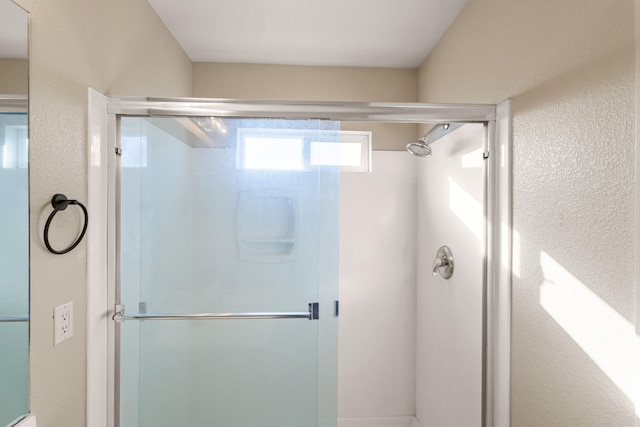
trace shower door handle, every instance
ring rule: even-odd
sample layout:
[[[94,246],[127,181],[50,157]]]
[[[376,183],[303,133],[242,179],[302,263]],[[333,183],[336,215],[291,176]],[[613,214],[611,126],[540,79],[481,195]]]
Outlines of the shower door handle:
[[[452,276],[454,268],[454,262],[453,255],[449,247],[445,246],[441,246],[438,250],[434,261],[432,267],[432,275],[435,276],[440,275],[443,279],[448,279]]]
[[[25,316],[0,316],[0,323],[19,322],[28,322],[29,320],[29,316],[27,315],[23,315]]]
[[[187,314],[165,313],[140,313],[130,314],[125,312],[124,305],[116,305],[115,309],[115,313],[112,317],[112,320],[119,322],[131,320],[224,320],[253,319],[298,319],[319,320],[319,302],[308,303],[308,310],[303,312],[253,312],[231,313],[199,313]]]

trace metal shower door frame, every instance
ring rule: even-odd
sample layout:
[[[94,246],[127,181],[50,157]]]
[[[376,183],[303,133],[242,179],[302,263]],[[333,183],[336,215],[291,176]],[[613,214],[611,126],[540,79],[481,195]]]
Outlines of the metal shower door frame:
[[[8,95],[0,94],[0,111],[3,113],[28,113],[28,97],[25,95]]]
[[[115,156],[118,116],[205,116],[255,118],[320,119],[380,123],[485,123],[487,130],[487,145],[490,153],[487,170],[486,231],[486,299],[483,372],[483,427],[508,427],[510,418],[509,405],[511,248],[511,104],[509,100],[497,105],[483,104],[368,103],[332,102],[260,101],[229,99],[116,97],[107,97],[89,89],[89,210],[102,213],[89,227],[89,249],[88,266],[88,330],[87,419],[88,427],[114,427],[115,337],[114,333],[115,267],[115,189],[116,171],[108,169],[109,157]]]

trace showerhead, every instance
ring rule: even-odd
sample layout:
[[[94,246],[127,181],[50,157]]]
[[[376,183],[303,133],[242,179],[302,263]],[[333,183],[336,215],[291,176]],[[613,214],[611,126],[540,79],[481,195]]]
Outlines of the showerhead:
[[[406,145],[406,150],[412,154],[421,157],[428,157],[432,155],[432,151],[427,142],[426,136],[424,136],[415,141],[411,142]]]
[[[432,151],[430,147],[430,144],[463,125],[460,123],[456,123],[452,124],[448,123],[438,123],[425,135],[421,137],[416,141],[410,142],[406,147],[407,151],[419,157],[428,157],[432,155]]]

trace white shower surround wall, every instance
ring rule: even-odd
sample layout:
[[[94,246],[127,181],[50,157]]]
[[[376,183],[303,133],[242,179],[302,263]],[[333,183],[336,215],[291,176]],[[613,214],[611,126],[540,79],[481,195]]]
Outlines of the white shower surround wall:
[[[340,298],[338,407],[339,427],[410,427],[415,412],[416,344],[416,235],[415,230],[417,209],[416,158],[405,152],[373,151],[372,173],[342,173],[340,184]]]
[[[422,427],[416,418],[412,416],[405,416],[403,417],[381,417],[367,418],[345,419],[338,419],[338,427]]]
[[[339,332],[339,427],[420,427],[415,414],[427,425],[481,425],[482,271],[484,244],[483,179],[485,162],[482,157],[483,131],[482,125],[468,125],[434,143],[433,158],[420,159],[398,151],[374,151],[372,174],[342,173],[340,187],[340,289],[341,313]],[[431,275],[431,258],[441,244],[451,245],[457,262],[455,277],[447,281]],[[441,383],[443,374],[451,380]]]

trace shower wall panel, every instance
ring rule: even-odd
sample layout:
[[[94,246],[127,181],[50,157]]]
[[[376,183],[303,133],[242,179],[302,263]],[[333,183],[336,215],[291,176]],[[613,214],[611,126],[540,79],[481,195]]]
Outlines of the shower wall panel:
[[[400,426],[411,425],[415,409],[415,357],[416,309],[415,305],[416,255],[416,158],[403,151],[373,151],[372,173],[342,173],[340,187],[340,300],[339,347],[339,417],[341,426]]]
[[[433,157],[420,159],[418,167],[418,221],[417,316],[417,359],[416,416],[423,426],[461,426],[470,427],[482,425],[482,375],[483,289],[485,240],[484,200],[485,194],[484,176],[485,172],[483,155],[484,129],[482,124],[467,124],[431,144]],[[453,275],[448,280],[432,275],[432,265],[439,247],[447,245],[452,251],[455,264]]]
[[[400,417],[378,417],[366,418],[344,419],[340,419],[338,427],[421,427],[414,416],[404,416]]]

